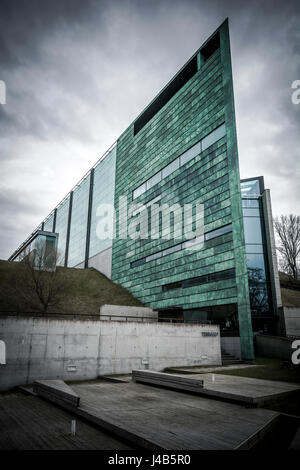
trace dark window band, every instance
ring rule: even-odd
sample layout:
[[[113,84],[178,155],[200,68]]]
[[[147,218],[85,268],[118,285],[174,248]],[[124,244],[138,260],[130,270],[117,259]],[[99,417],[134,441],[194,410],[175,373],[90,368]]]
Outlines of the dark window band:
[[[163,285],[162,288],[163,292],[180,288],[187,288],[201,285],[219,281],[224,280],[235,278],[235,267],[230,269],[225,270],[218,272],[216,272],[205,275],[192,278]]]
[[[131,268],[137,267],[155,259],[168,255],[175,252],[187,249],[193,245],[194,247],[198,244],[203,243],[203,240],[195,238],[195,239],[189,240],[185,242],[177,244],[164,250],[155,253],[143,258],[134,261],[130,263]],[[232,223],[222,227],[204,234],[204,242],[221,236],[227,233],[232,232]]]
[[[188,62],[188,63],[177,75],[172,81],[147,108],[141,115],[134,123],[134,135],[136,135],[152,118],[156,114],[164,107],[167,103],[197,72],[197,55]]]

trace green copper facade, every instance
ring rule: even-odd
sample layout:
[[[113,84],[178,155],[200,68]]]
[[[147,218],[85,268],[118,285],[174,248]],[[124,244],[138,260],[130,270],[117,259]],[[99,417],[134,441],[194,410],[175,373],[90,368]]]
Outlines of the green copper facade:
[[[130,202],[135,189],[208,135],[225,123],[226,135],[181,167],[136,198],[135,202],[144,204],[160,196],[162,204],[183,204],[199,201],[204,204],[205,233],[232,224],[232,231],[216,238],[206,241],[203,248],[194,251],[180,250],[138,266],[132,266],[132,262],[174,246],[174,240],[147,240],[117,239],[113,240],[112,263],[112,280],[123,285],[146,304],[166,311],[170,308],[180,308],[188,321],[188,314],[205,312],[205,307],[237,305],[242,357],[251,360],[253,356],[253,347],[241,199],[233,94],[228,24],[226,20],[189,62],[197,57],[197,71],[136,134],[134,122],[120,137],[117,145],[115,201],[125,195]],[[235,276],[228,279],[219,280],[183,288],[164,290],[164,286],[184,280],[227,271],[235,269]],[[172,80],[162,92],[169,90]]]

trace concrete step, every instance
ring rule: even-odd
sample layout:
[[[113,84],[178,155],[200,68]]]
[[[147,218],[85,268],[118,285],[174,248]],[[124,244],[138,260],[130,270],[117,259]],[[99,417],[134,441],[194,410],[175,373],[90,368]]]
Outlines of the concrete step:
[[[226,352],[222,351],[222,365],[234,365],[243,364],[243,361],[233,355],[230,354]]]

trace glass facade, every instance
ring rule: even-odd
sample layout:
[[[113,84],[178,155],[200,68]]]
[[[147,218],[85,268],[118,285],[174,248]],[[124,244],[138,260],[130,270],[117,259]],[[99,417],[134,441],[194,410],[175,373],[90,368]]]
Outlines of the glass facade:
[[[101,223],[101,219],[105,214],[104,207],[100,208],[102,204],[107,204],[114,205],[115,176],[116,154],[116,146],[107,156],[104,160],[103,160],[95,167],[94,172],[92,199],[91,224],[90,231],[89,258],[104,250],[112,246],[112,239],[103,237],[97,234],[97,229]],[[107,227],[103,227],[101,231],[105,233]]]
[[[52,213],[47,219],[44,223],[44,231],[47,231],[52,232],[53,230],[53,224],[54,218],[54,214]]]
[[[68,262],[68,267],[74,267],[81,263],[85,260],[86,240],[87,230],[88,210],[90,182],[90,175],[88,175],[73,192],[73,196],[71,216],[70,235],[69,243]]]
[[[56,263],[55,251],[56,247],[56,237],[54,236],[43,234],[38,234],[38,235],[34,242],[32,243],[33,251],[36,250],[37,254],[34,259],[37,268],[45,269],[47,270],[51,270],[55,269]]]
[[[66,242],[68,224],[69,204],[70,200],[70,196],[68,196],[57,209],[56,223],[54,228],[55,232],[59,234],[58,239],[58,265],[63,266],[65,262]]]
[[[89,232],[88,258],[92,257],[104,250],[112,246],[112,237],[105,236],[101,236],[106,230],[105,222],[101,223],[106,214],[100,204],[114,206],[115,178],[116,156],[116,145],[106,153],[106,155],[76,187],[67,196],[50,214],[37,228],[28,238],[28,240],[34,236],[38,231],[55,232],[58,236],[58,242],[57,246],[58,256],[57,265],[64,266],[67,258],[67,266],[74,267],[85,261],[87,242],[87,235]],[[11,256],[9,260],[21,260],[24,254],[24,250],[30,248],[26,240]],[[71,212],[70,221],[69,220],[70,204],[72,194]],[[159,201],[160,197],[156,197],[153,203]],[[88,219],[90,216],[90,223],[88,231]],[[93,174],[92,185],[91,184],[91,175]],[[99,228],[102,233],[99,235]]]
[[[262,210],[262,205],[261,194],[263,190],[261,179],[252,179],[241,182],[242,201],[245,236],[247,265],[248,272],[249,290],[252,319],[272,316],[272,311],[270,289],[270,280],[267,265],[267,252],[264,229],[264,222]]]
[[[187,309],[183,311],[184,317],[184,321],[188,323],[201,323],[216,324],[220,325],[220,328],[223,336],[236,336],[239,331],[238,308],[236,302],[231,304],[195,309]]]
[[[26,259],[30,259],[34,267],[38,269],[47,270],[51,270],[55,269],[56,263],[56,252],[57,236],[47,234],[40,230],[37,230],[28,241],[29,242],[23,246],[25,247],[21,250],[16,258],[16,261],[22,261]]]

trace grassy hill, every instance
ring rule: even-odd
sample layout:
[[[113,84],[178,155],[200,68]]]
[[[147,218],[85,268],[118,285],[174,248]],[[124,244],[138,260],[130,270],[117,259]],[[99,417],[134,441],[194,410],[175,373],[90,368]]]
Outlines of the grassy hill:
[[[107,304],[137,306],[144,306],[138,299],[134,298],[130,292],[124,288],[114,283],[101,273],[93,268],[85,269],[81,269],[57,267],[57,278],[61,284],[62,288],[57,297],[57,301],[55,305],[50,305],[48,313],[76,314],[83,315],[95,315],[99,314],[100,305]],[[22,293],[28,289],[28,274],[23,263],[4,261],[0,259],[0,313],[13,312],[25,313],[42,311],[41,305],[34,299],[34,295],[28,300]]]

